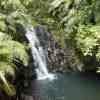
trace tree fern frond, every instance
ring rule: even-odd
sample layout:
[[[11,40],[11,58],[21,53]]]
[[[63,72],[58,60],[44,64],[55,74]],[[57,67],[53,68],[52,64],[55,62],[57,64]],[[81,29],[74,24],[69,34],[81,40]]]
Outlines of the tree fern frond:
[[[19,58],[19,61],[23,61],[22,62],[26,67],[28,64],[28,55],[25,49],[26,49],[24,45],[16,41],[12,40],[12,39],[9,35],[3,34],[5,33],[0,32],[0,81],[1,79],[0,87],[2,90],[6,92],[6,94],[11,95],[9,96],[15,95],[16,92],[14,87],[12,83],[11,85],[10,83],[6,78],[6,76],[11,76],[13,79],[15,76],[15,70],[16,68],[14,64],[13,65],[13,61],[17,59],[18,60]]]
[[[0,58],[1,62],[3,59],[7,61],[12,62],[12,59],[16,59],[16,58],[23,62],[23,63],[25,66],[28,65],[28,56],[26,51],[25,50],[25,46],[18,42],[10,39],[9,37],[8,39],[8,36],[2,33],[0,33]]]
[[[16,66],[14,64],[6,62],[1,62],[0,60],[0,71],[4,73],[5,76],[7,74],[13,76],[11,77],[15,77],[15,72]]]
[[[2,90],[5,91],[7,94],[11,96],[16,94],[16,93],[14,86],[8,82],[5,77],[5,74],[7,74],[5,71],[7,68],[8,65],[7,66],[5,66],[6,69],[0,70],[0,79],[1,79],[2,83],[0,84],[0,87]],[[5,63],[3,63],[3,66]],[[11,67],[10,67],[11,68]],[[8,68],[9,69],[9,68]],[[11,69],[10,70],[11,70]]]

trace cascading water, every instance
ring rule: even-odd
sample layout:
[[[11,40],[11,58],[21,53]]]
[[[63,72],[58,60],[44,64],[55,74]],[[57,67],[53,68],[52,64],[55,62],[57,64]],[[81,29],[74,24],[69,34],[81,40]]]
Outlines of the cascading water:
[[[36,34],[36,33],[35,29],[31,26],[32,27],[27,27],[26,30],[26,34],[25,34],[31,46],[32,54],[34,61],[35,66],[37,66],[36,70],[37,76],[38,79],[40,80],[47,79],[45,78],[53,79],[54,77],[55,76],[49,73],[48,72],[46,61],[46,59],[43,48],[42,47],[40,44],[40,42]]]

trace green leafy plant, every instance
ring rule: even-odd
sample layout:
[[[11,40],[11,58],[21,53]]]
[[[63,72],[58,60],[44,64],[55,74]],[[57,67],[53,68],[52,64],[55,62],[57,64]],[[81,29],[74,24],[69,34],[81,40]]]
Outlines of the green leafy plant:
[[[83,58],[89,55],[90,56],[91,56],[95,55],[97,61],[100,61],[100,43],[99,39],[100,27],[100,1],[98,0],[50,0],[42,1],[40,0],[39,2],[33,1],[31,2],[35,2],[33,4],[33,6],[26,6],[31,8],[30,9],[30,14],[35,17],[39,16],[38,19],[36,19],[38,22],[48,26],[48,27],[54,34],[54,36],[62,45],[65,45],[69,43],[69,45],[73,46],[75,49],[80,51],[79,56],[82,56]],[[32,13],[31,11],[34,10],[35,10],[35,14],[34,12]],[[68,43],[65,42],[66,39]],[[66,46],[62,46],[64,47]]]
[[[10,76],[9,75],[13,77],[15,76],[15,70],[19,70],[18,69],[16,65],[14,65],[13,61],[15,61],[19,59],[24,65],[25,66],[29,65],[28,64],[28,56],[26,51],[25,50],[24,44],[23,46],[21,43],[20,43],[11,39],[12,38],[8,35],[0,32],[0,80],[1,80],[0,84],[0,88],[5,91],[8,95],[15,95],[16,92],[14,87],[13,84],[12,84],[7,80],[6,76]]]

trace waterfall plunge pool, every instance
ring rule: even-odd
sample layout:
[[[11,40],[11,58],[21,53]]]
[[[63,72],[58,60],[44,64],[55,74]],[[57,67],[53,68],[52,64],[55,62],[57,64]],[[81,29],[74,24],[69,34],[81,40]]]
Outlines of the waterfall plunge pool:
[[[24,94],[28,99],[24,99],[27,100],[100,100],[100,80],[97,79],[96,75],[89,75],[77,73],[68,73],[64,74],[56,74],[57,76],[57,78],[53,80],[46,79],[44,80],[34,80],[32,81],[30,86],[26,89],[24,90]],[[32,99],[29,99],[30,97]]]

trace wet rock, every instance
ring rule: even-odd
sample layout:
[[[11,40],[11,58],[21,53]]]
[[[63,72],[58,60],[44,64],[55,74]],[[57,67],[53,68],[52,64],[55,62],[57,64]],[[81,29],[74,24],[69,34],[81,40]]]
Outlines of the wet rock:
[[[34,28],[40,41],[40,45],[43,47],[47,61],[47,63],[49,71],[54,72],[65,72],[69,70],[78,71],[76,70],[81,71],[83,67],[83,66],[80,60],[76,54],[75,51],[75,49],[69,46],[65,48],[62,48],[57,41],[53,36],[53,33],[49,32],[45,27],[46,26],[41,25],[39,26],[37,26]],[[30,55],[31,60],[32,58]],[[33,61],[34,63],[34,58]],[[31,55],[31,53],[29,54]],[[35,67],[34,68],[35,70]]]
[[[28,95],[22,94],[21,96],[21,100],[34,100],[34,98],[33,97]]]
[[[78,57],[76,56],[74,48],[69,47],[67,48],[62,48],[57,41],[58,40],[55,40],[52,33],[47,31],[44,26],[40,25],[42,26],[39,26],[35,27],[36,32],[41,44],[41,45],[44,49],[47,60],[48,67],[49,71],[54,72],[67,72],[69,69],[72,70],[76,71],[77,70],[81,71],[83,66],[82,65]]]
[[[57,72],[57,71],[62,72],[64,71],[64,66],[66,66],[66,54],[64,48],[61,48],[61,47],[58,42],[54,39],[52,34],[50,32],[48,43],[48,67],[50,71]]]
[[[15,96],[11,97],[12,96],[8,96],[2,91],[0,91],[0,100],[17,100],[15,99],[16,97]]]

